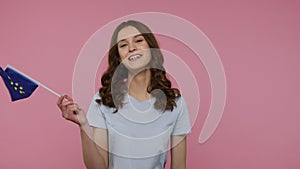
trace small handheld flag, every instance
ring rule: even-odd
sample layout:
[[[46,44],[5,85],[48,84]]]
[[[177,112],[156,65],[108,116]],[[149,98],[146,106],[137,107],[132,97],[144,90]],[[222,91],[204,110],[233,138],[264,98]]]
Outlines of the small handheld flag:
[[[34,80],[28,76],[22,73],[16,69],[11,66],[8,65],[6,69],[4,71],[0,66],[0,74],[10,94],[12,102],[13,101],[14,101],[27,98],[28,97],[33,93],[38,86],[40,86],[44,88],[54,94],[60,97],[60,95],[54,91],[50,89],[44,85]]]
[[[5,72],[0,66],[0,74],[10,94],[12,101],[14,101],[26,98],[30,96],[35,90],[38,86],[39,85],[29,79],[28,79],[17,72],[10,68],[9,67],[5,69]]]

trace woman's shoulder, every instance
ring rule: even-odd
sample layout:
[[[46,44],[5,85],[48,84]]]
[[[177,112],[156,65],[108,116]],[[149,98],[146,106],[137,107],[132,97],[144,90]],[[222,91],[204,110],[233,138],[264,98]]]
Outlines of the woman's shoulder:
[[[99,93],[100,92],[98,92],[94,94],[93,99],[94,101],[98,99],[101,99],[101,97]]]
[[[182,96],[180,96],[175,99],[176,103],[176,107],[180,107],[186,105],[186,102],[184,96],[180,95]]]

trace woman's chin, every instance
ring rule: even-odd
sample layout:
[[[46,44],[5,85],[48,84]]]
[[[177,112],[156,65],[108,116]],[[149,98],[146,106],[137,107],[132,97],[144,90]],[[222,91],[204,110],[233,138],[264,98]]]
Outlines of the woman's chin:
[[[125,66],[128,70],[129,72],[133,72],[138,73],[138,72],[143,70],[149,68],[149,63],[147,62],[142,63],[140,62],[136,62],[130,63],[131,62],[127,63],[126,62]]]
[[[139,66],[131,66],[127,67],[128,70],[130,74],[137,74],[145,70],[149,69],[149,66],[147,65],[143,65]]]

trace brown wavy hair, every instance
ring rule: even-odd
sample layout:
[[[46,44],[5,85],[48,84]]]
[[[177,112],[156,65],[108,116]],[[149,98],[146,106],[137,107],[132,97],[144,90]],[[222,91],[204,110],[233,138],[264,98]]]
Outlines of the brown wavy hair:
[[[108,62],[109,65],[107,69],[103,74],[101,78],[101,82],[102,86],[99,90],[100,99],[95,100],[97,103],[102,104],[115,109],[114,113],[116,113],[123,105],[124,96],[127,91],[126,83],[125,79],[127,79],[128,73],[128,69],[119,61],[121,60],[118,52],[117,39],[118,34],[120,30],[128,26],[132,26],[136,28],[146,40],[148,44],[151,51],[152,58],[149,64],[151,74],[151,78],[150,83],[147,87],[147,92],[157,99],[154,105],[155,109],[163,111],[168,110],[173,110],[174,106],[176,107],[176,99],[181,96],[180,91],[176,88],[172,88],[171,81],[167,78],[165,69],[163,66],[164,59],[161,51],[155,37],[148,27],[140,22],[132,20],[129,21],[121,23],[115,30],[112,36],[110,46]]]

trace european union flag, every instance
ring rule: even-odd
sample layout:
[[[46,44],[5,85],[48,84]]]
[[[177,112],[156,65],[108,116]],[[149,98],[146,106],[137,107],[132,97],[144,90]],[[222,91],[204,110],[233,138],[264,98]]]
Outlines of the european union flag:
[[[9,67],[6,68],[5,71],[0,67],[0,74],[10,94],[12,102],[13,101],[14,101],[26,98],[30,96],[35,90],[38,86],[38,84],[30,79],[24,76],[18,72],[13,69]]]

